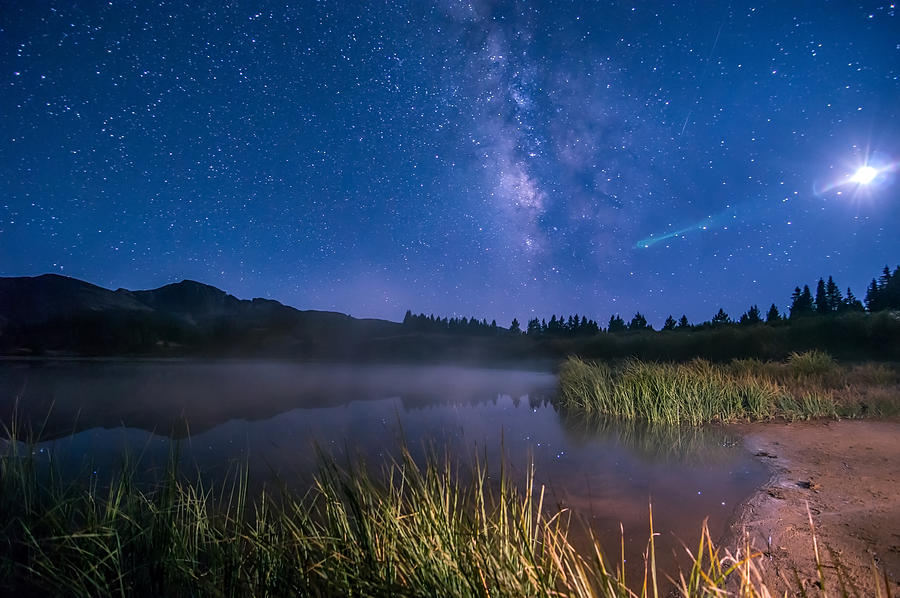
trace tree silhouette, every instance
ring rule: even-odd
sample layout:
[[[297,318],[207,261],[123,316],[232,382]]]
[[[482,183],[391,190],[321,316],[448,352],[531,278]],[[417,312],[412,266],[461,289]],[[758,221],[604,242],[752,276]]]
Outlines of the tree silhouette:
[[[829,311],[832,313],[839,311],[841,309],[843,302],[843,298],[840,290],[830,275],[826,284],[826,299]]]
[[[559,332],[560,326],[555,313],[551,318],[551,319],[548,323],[546,331],[549,334],[556,334]]]
[[[666,319],[663,325],[662,330],[667,331],[674,330],[676,326],[676,322],[670,313]]]
[[[690,327],[690,325],[686,315],[683,314],[679,320],[677,328],[681,329],[685,329]]]
[[[726,324],[730,323],[731,319],[726,312],[724,312],[723,308],[719,308],[719,309],[715,316],[714,315],[711,322],[714,326]]]
[[[885,287],[884,293],[885,297],[886,309],[900,309],[900,266],[897,266],[894,271]]]
[[[890,284],[892,277],[891,272],[888,266],[886,264],[883,269],[882,274],[879,279],[878,287],[882,289],[886,288]]]
[[[830,306],[828,301],[825,282],[822,278],[819,278],[816,288],[815,303],[815,312],[821,315],[830,313]]]
[[[617,314],[611,316],[609,321],[607,330],[611,333],[615,333],[624,332],[626,329],[626,325],[623,319]]]
[[[774,303],[773,303],[768,310],[766,318],[766,322],[770,324],[775,323],[780,321],[781,319],[778,309]]]
[[[846,298],[843,303],[842,308],[843,311],[856,312],[861,312],[865,309],[861,301],[855,297],[850,288],[848,286]]]
[[[868,286],[865,298],[865,306],[868,311],[873,312],[880,310],[880,296],[878,285],[875,279],[873,278]]]
[[[740,316],[739,322],[743,325],[750,325],[760,323],[762,320],[760,315],[760,311],[757,305],[754,305],[749,308],[747,312]]]
[[[803,290],[798,287],[796,287],[792,296],[792,303],[790,309],[790,318],[792,319],[812,314],[814,311],[812,296],[808,285],[804,285]]]
[[[512,333],[516,334],[520,334],[521,332],[520,324],[516,318],[513,318],[513,319],[510,325],[509,332]]]
[[[888,266],[885,266],[878,280],[873,279],[868,287],[865,299],[866,308],[871,312],[879,311],[889,309],[900,309],[900,266],[896,267],[892,274]]]
[[[652,328],[648,323],[646,319],[640,312],[636,312],[628,326],[629,330],[635,331],[640,330],[652,330]]]

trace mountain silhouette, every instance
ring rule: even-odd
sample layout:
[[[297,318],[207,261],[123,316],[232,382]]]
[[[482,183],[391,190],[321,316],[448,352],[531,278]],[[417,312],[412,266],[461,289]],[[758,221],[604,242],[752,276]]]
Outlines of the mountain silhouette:
[[[157,289],[127,292],[141,303],[155,310],[173,315],[193,324],[218,317],[233,316],[244,310],[248,302],[244,302],[213,286],[190,280],[184,280],[178,283],[166,285]]]
[[[29,325],[67,317],[84,312],[120,311],[125,312],[150,312],[152,308],[138,300],[128,292],[115,292],[74,278],[53,274],[47,274],[35,277],[0,278],[0,325],[6,323]]]
[[[106,289],[77,279],[53,274],[35,277],[0,278],[0,354],[13,355],[69,354],[78,355],[253,355],[319,357],[352,356],[359,347],[376,339],[401,334],[401,324],[382,320],[361,320],[336,312],[302,311],[268,299],[241,300],[213,286],[188,280],[149,290]]]

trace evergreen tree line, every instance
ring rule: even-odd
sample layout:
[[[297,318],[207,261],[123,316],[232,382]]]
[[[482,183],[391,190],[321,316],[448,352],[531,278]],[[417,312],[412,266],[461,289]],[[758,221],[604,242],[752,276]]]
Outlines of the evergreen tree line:
[[[873,278],[867,290],[863,304],[848,286],[845,296],[830,275],[827,280],[819,278],[814,297],[809,285],[794,288],[788,314],[782,314],[773,302],[764,316],[757,305],[753,305],[735,321],[721,307],[710,321],[692,325],[684,314],[677,320],[670,314],[661,327],[662,331],[698,329],[733,324],[747,326],[764,323],[773,324],[805,317],[833,315],[852,312],[875,312],[885,310],[900,310],[900,265],[892,272],[887,265],[878,279]],[[509,329],[498,327],[495,320],[488,324],[486,319],[446,318],[413,314],[408,310],[402,323],[413,331],[475,334],[524,333],[530,336],[573,337],[593,336],[602,332],[617,333],[655,330],[639,311],[627,323],[618,313],[611,316],[605,329],[592,319],[576,314],[567,317],[553,315],[549,320],[532,318],[523,332],[517,319],[513,319]]]
[[[848,286],[846,298],[843,296],[839,288],[830,275],[826,283],[821,277],[818,281],[814,300],[808,285],[804,285],[803,290],[796,286],[791,297],[790,318],[796,318],[815,314],[824,315],[854,311],[859,312],[865,311],[863,304],[855,296]]]
[[[601,329],[598,323],[582,315],[574,314],[567,317],[553,315],[549,322],[544,319],[533,318],[527,324],[526,333],[530,335],[544,335],[562,337],[568,337],[591,336],[599,333]]]
[[[865,299],[866,307],[871,313],[876,311],[900,309],[900,266],[896,267],[892,274],[886,265],[881,276],[877,280],[873,278],[867,290]]]
[[[486,319],[479,320],[474,317],[470,319],[465,317],[459,318],[436,317],[432,313],[429,317],[424,314],[415,315],[408,309],[403,321],[404,326],[415,332],[478,335],[486,336],[508,331],[498,326],[495,319],[488,323]],[[513,322],[518,328],[518,322],[514,318]],[[511,326],[510,331],[513,331]]]

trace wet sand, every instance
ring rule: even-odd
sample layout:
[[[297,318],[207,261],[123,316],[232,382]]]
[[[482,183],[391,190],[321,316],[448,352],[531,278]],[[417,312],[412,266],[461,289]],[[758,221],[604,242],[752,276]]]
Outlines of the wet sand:
[[[858,589],[850,595],[875,596],[873,563],[877,565],[880,576],[888,575],[891,596],[900,594],[900,421],[845,421],[785,423],[779,422],[736,425],[744,436],[746,447],[772,468],[772,478],[740,510],[726,543],[732,550],[739,544],[742,533],[748,534],[755,548],[763,552],[763,568],[765,584],[776,595],[798,596],[801,585],[815,595],[817,573],[807,505],[812,516],[824,569],[827,591],[840,593],[835,572],[835,559],[850,582]]]

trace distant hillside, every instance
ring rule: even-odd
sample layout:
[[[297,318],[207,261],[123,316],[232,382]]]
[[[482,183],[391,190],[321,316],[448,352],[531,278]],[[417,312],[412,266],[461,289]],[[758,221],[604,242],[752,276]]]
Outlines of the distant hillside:
[[[149,312],[153,309],[136,299],[130,292],[114,292],[92,284],[72,278],[53,274],[46,274],[35,277],[0,278],[0,324],[7,323],[19,325],[31,325],[71,316],[85,312]]]
[[[797,299],[787,319],[777,314],[763,322],[756,307],[737,322],[717,315],[714,321],[694,326],[677,324],[656,332],[636,316],[629,327],[619,318],[620,327],[603,329],[586,317],[552,318],[546,327],[535,319],[528,323],[526,335],[515,320],[509,329],[481,320],[407,314],[403,323],[358,319],[336,312],[302,311],[268,299],[241,300],[213,286],[187,280],[150,290],[110,290],[71,278],[49,274],[36,277],[0,278],[0,356],[122,356],[279,357],[310,360],[361,361],[503,363],[562,358],[568,355],[610,360],[634,357],[645,359],[682,361],[698,357],[719,361],[735,358],[784,359],[791,353],[819,348],[842,360],[900,360],[900,311],[885,309],[872,313],[851,304],[824,314],[812,310],[808,290],[796,290]],[[900,278],[886,270],[883,283],[873,282],[869,297],[891,299],[889,282]]]
[[[254,355],[314,357],[354,356],[362,346],[375,340],[403,333],[400,324],[381,320],[359,320],[336,312],[302,311],[268,299],[241,300],[213,286],[188,280],[149,290],[131,291],[124,289],[113,291],[69,277],[48,274],[35,277],[0,278],[0,353],[24,355],[51,354],[99,355],[122,354],[151,355]]]

